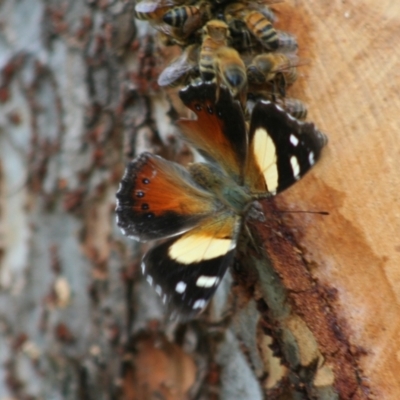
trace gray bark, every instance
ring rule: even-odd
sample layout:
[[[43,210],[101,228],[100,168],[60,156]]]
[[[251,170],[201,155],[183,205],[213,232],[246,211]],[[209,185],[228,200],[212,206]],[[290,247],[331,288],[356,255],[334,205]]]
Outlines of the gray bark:
[[[129,398],[122,367],[129,351],[126,346],[140,329],[149,329],[149,320],[162,319],[163,311],[157,297],[141,278],[139,266],[141,246],[123,237],[116,227],[114,218],[115,194],[126,161],[144,149],[162,149],[174,130],[166,114],[170,105],[148,77],[158,69],[154,55],[157,50],[147,24],[140,24],[137,36],[132,12],[133,4],[127,1],[84,1],[6,0],[1,4],[0,61],[1,77],[0,102],[0,319],[0,398],[37,399],[96,399]],[[227,399],[238,386],[242,395],[236,398],[262,398],[257,382],[239,350],[237,340],[229,334],[216,358],[222,367],[222,392]],[[204,369],[207,364],[207,354],[200,355]],[[164,332],[165,326],[161,321],[159,331]]]

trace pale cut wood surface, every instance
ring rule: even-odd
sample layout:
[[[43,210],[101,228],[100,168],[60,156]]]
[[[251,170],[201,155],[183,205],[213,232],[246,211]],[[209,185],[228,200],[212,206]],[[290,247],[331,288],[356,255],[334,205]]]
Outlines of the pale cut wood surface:
[[[296,33],[299,39],[300,56],[310,60],[310,64],[300,68],[303,75],[293,89],[292,94],[309,103],[309,116],[329,137],[329,144],[320,163],[309,176],[282,195],[279,200],[282,207],[300,210],[325,210],[331,214],[327,217],[299,214],[293,215],[294,225],[305,228],[294,233],[313,265],[313,275],[322,285],[334,289],[335,297],[332,306],[339,320],[339,328],[348,338],[353,347],[353,354],[361,354],[360,371],[371,391],[371,397],[379,399],[400,399],[400,238],[400,201],[398,192],[400,187],[400,101],[399,97],[400,83],[399,61],[400,57],[400,3],[396,1],[353,0],[349,1],[298,1],[283,7],[292,8],[291,19],[281,21],[286,30]]]

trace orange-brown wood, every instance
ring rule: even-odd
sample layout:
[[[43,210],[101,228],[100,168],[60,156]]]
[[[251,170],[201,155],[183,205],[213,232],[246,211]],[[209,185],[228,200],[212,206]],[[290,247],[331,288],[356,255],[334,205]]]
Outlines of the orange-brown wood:
[[[322,285],[333,290],[332,308],[337,317],[338,328],[349,340],[354,354],[363,354],[359,359],[359,370],[371,390],[371,397],[378,399],[398,399],[400,395],[400,306],[400,209],[398,192],[400,185],[400,123],[399,117],[400,101],[399,94],[400,82],[399,61],[400,3],[394,0],[373,1],[369,0],[325,2],[299,1],[276,5],[282,28],[297,35],[300,49],[299,56],[310,59],[310,64],[299,68],[302,75],[289,94],[307,102],[309,106],[309,119],[314,120],[319,128],[328,134],[329,143],[320,162],[310,174],[279,197],[278,202],[281,208],[297,210],[327,210],[331,215],[324,217],[307,214],[293,214],[289,217],[296,238],[306,255],[314,278]]]

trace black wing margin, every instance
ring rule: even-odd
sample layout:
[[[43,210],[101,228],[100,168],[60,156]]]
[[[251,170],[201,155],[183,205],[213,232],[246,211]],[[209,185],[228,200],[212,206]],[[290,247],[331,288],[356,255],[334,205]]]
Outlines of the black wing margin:
[[[315,127],[313,123],[299,121],[275,104],[267,101],[260,101],[255,106],[252,113],[249,136],[249,155],[247,183],[252,187],[261,190],[259,177],[264,176],[264,183],[268,191],[273,194],[283,191],[305,175],[320,157],[322,149],[327,143],[327,137]]]

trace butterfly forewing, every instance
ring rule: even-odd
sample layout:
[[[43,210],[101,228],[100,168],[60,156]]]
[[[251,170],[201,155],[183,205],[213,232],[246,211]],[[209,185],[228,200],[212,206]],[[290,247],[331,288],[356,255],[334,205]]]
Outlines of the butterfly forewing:
[[[197,120],[189,120],[181,119],[178,123],[183,132],[186,139],[205,156],[208,160],[218,164],[237,182],[242,184],[247,154],[247,139],[245,123],[243,113],[240,105],[237,101],[233,100],[228,90],[224,88],[217,88],[216,84],[204,83],[202,85],[190,86],[180,91],[180,96],[185,105],[193,111],[197,115]]]
[[[194,227],[216,210],[218,206],[212,193],[206,191],[194,182],[187,171],[179,165],[163,159],[150,153],[143,153],[128,165],[117,193],[117,205],[116,212],[118,225],[126,235],[141,241],[154,240],[180,234]]]
[[[247,185],[254,191],[259,192],[266,191],[272,194],[279,193],[300,179],[315,163],[319,158],[323,147],[327,141],[325,135],[318,131],[312,123],[302,122],[295,119],[278,106],[270,102],[261,101],[257,103],[252,113],[249,136],[249,153],[245,180]]]

